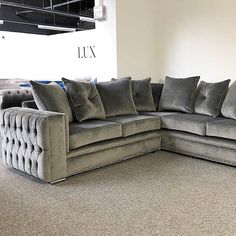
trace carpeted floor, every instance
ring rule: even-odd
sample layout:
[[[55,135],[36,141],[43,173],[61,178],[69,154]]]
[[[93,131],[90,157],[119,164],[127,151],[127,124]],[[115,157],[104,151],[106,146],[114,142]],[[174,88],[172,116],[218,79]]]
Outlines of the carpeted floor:
[[[236,168],[162,151],[147,155],[69,178],[63,182],[52,186],[36,180],[18,172],[5,168],[0,163],[0,235],[5,236],[62,235],[90,236],[95,235],[100,236],[113,235],[117,236],[128,235],[162,235],[166,236],[177,235],[210,235],[214,236],[221,235],[236,235]]]

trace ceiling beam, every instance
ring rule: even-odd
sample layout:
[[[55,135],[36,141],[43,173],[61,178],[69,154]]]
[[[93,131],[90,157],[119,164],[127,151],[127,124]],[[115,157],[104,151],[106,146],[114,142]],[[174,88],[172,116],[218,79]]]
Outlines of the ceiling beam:
[[[53,8],[59,7],[70,4],[76,3],[81,1],[83,0],[73,0],[66,2],[54,5],[53,4]]]
[[[71,4],[76,3],[81,1],[83,0],[70,0],[72,1],[68,1],[66,2],[53,5],[51,6],[53,7],[49,6],[42,9],[55,9],[55,8]],[[17,12],[17,15],[25,14],[34,12],[31,10],[27,10],[29,11],[25,11]]]
[[[71,18],[80,18],[80,16],[76,14],[69,13],[53,10],[43,8],[32,6],[21,4],[16,3],[12,2],[4,1],[0,0],[0,6],[6,6],[19,8],[34,11],[44,13],[50,14],[63,16]]]

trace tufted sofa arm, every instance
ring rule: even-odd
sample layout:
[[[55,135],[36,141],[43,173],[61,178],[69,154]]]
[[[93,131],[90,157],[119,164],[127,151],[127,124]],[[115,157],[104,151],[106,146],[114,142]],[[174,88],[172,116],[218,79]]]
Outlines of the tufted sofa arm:
[[[54,182],[67,176],[66,163],[66,156],[68,133],[67,117],[63,114],[59,113],[42,111],[26,108],[19,108],[15,107],[0,111],[0,124],[2,143],[2,157],[3,163],[7,166],[12,167],[43,180],[47,182]]]
[[[0,109],[6,109],[12,107],[21,107],[23,101],[33,100],[33,97],[31,89],[2,89],[4,90],[0,90]]]

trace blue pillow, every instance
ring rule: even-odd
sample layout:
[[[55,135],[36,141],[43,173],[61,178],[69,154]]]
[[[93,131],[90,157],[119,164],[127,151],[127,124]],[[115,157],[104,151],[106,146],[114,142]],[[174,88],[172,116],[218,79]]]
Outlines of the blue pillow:
[[[48,84],[52,82],[53,82],[57,83],[60,87],[64,89],[64,83],[61,81],[54,81],[44,80],[46,81],[41,80],[37,80],[34,82],[37,82],[43,84]],[[20,86],[23,87],[27,87],[27,88],[31,87],[31,84],[29,83],[21,83]]]

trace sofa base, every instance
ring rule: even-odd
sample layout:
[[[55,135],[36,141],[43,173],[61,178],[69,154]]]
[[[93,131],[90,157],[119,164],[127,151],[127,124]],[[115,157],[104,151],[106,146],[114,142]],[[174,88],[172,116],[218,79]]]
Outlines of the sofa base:
[[[63,179],[60,179],[50,182],[51,185],[56,184],[62,182],[66,180],[66,178],[61,178]]]
[[[189,133],[176,131],[162,130],[162,150],[164,150],[191,156],[216,162],[227,164],[232,166],[236,166],[236,150],[235,141],[220,138],[206,137],[195,135]]]
[[[160,150],[161,146],[161,136],[160,131],[152,131],[154,132],[143,133],[136,135],[132,137],[124,138],[120,139],[120,146],[119,141],[115,140],[116,145],[112,145],[112,141],[105,143],[110,147],[105,149],[99,150],[90,153],[88,148],[87,153],[73,157],[67,158],[67,170],[68,176],[74,175],[80,173],[101,167],[118,162],[132,158],[138,156],[153,152],[154,151]],[[96,145],[91,145],[90,150],[96,149]]]

